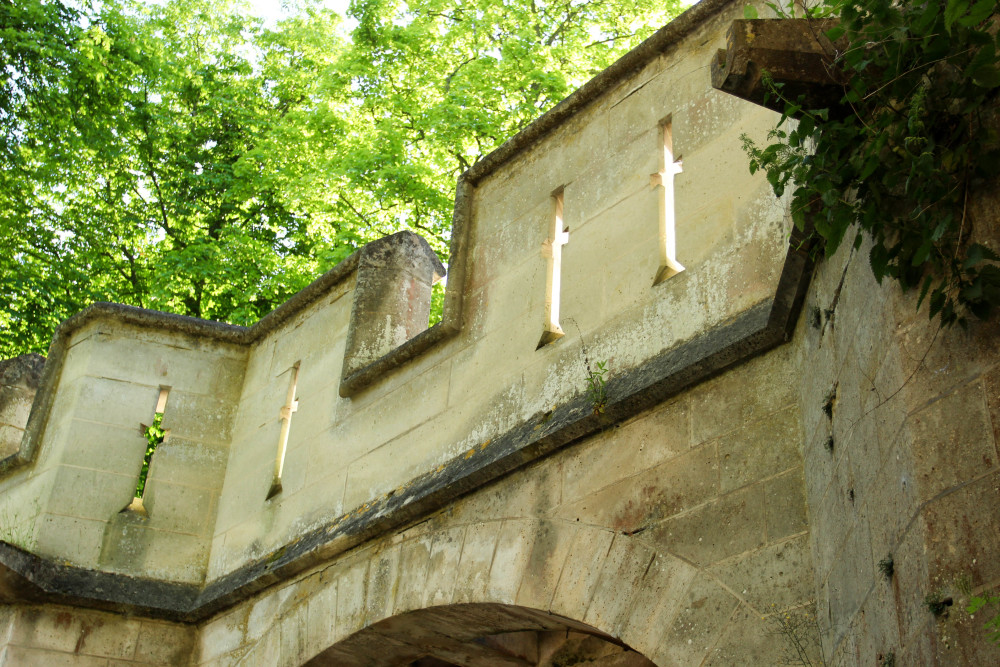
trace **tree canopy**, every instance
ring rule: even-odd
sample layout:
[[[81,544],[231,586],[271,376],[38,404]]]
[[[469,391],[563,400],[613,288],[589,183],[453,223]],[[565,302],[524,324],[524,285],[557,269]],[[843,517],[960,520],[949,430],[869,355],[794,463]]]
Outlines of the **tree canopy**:
[[[0,358],[45,350],[57,323],[95,301],[112,301],[240,324],[252,323],[364,243],[404,227],[423,233],[445,260],[456,179],[464,171],[679,12],[679,2],[643,0],[355,0],[348,11],[358,25],[349,33],[337,14],[307,0],[288,18],[268,26],[235,0],[173,0],[147,5],[130,0],[77,3],[60,0],[0,0],[0,303]]]

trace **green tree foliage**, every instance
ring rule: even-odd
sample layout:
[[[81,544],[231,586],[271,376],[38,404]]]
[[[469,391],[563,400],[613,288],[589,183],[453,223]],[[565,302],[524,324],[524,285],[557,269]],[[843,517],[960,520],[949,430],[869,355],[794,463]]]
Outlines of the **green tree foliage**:
[[[267,27],[234,0],[177,0],[147,5],[121,0],[81,6],[60,0],[0,0],[0,55],[4,66],[0,97],[0,303],[0,358],[45,349],[56,324],[96,300],[113,301],[241,324],[253,322],[362,244],[403,227],[417,229],[446,258],[456,176],[679,12],[676,0],[565,0],[557,3],[534,0],[356,0],[349,10],[358,26],[348,35],[336,13],[306,2],[288,19]]]
[[[753,170],[764,169],[777,195],[792,187],[792,211],[800,229],[811,223],[824,242],[827,256],[833,253],[857,223],[856,245],[860,247],[863,233],[873,238],[870,265],[877,279],[893,278],[905,288],[920,287],[920,303],[927,299],[931,318],[940,315],[942,324],[964,323],[968,313],[984,319],[1000,304],[1000,256],[975,241],[968,214],[970,197],[1000,174],[1000,35],[1000,7],[995,0],[825,0],[813,13],[840,17],[840,25],[826,34],[842,47],[829,55],[830,66],[849,75],[837,108],[804,109],[798,100],[785,99],[785,113],[772,135],[774,143],[762,148],[745,139]],[[781,96],[781,87],[776,85],[772,94]]]

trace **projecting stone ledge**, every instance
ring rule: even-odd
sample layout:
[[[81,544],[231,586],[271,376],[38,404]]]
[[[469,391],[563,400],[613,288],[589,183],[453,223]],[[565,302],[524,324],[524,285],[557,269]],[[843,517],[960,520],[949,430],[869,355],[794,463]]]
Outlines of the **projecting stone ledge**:
[[[734,21],[727,34],[727,48],[718,51],[711,65],[712,86],[717,89],[779,112],[784,110],[785,100],[796,102],[802,95],[805,108],[829,108],[833,111],[840,103],[847,77],[836,61],[846,45],[842,39],[834,43],[824,34],[839,23],[832,19],[755,19]],[[765,74],[776,84],[781,84],[780,98],[766,81]]]

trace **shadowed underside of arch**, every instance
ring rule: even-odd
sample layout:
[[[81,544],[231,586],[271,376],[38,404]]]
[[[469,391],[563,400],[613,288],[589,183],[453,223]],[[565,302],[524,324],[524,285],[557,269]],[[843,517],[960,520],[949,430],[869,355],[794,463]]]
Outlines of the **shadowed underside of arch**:
[[[596,667],[655,667],[653,663],[618,640],[586,624],[542,611],[517,606],[497,604],[452,604],[405,613],[384,620],[355,633],[325,650],[306,664],[313,667],[558,667],[585,665]]]

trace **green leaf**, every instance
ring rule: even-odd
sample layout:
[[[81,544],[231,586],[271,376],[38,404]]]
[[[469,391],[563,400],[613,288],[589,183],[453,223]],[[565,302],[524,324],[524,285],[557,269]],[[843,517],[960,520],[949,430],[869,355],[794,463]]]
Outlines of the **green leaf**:
[[[980,0],[970,9],[968,14],[959,20],[960,24],[967,27],[972,27],[981,23],[991,15],[997,11],[997,5],[996,0]]]
[[[978,243],[971,244],[966,252],[966,258],[961,267],[965,270],[971,269],[985,260],[994,261],[1000,261],[1000,256],[990,248]]]
[[[745,5],[743,9],[743,14],[745,19],[750,19],[750,20],[758,18],[758,12],[756,8],[752,5]]]
[[[944,15],[944,23],[946,31],[950,34],[953,25],[961,16],[965,14],[968,8],[969,0],[947,0]]]

